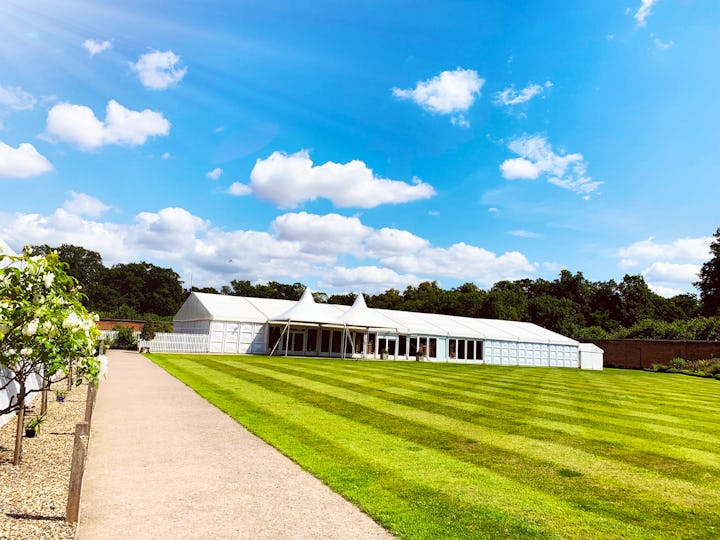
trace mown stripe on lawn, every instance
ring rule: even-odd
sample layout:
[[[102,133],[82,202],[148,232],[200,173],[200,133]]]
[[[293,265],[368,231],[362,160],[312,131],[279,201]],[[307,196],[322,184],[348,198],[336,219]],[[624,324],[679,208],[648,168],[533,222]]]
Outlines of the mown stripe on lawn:
[[[358,466],[369,464],[381,470],[385,467],[402,478],[457,499],[459,507],[455,509],[459,516],[466,511],[464,505],[481,505],[534,526],[536,535],[540,530],[539,525],[545,528],[544,534],[551,536],[550,530],[561,536],[579,538],[615,538],[619,535],[631,538],[660,537],[655,532],[607,518],[575,507],[523,485],[427,448],[411,445],[369,426],[324,410],[287,395],[235,376],[227,377],[219,376],[241,401],[253,403],[257,407],[319,437],[329,434],[344,434],[341,438],[335,439],[334,444],[356,456]],[[198,377],[208,384],[213,384],[208,377],[214,376],[207,368],[223,367],[221,362],[194,360],[204,368],[193,372],[186,382],[193,383]],[[228,391],[224,386],[217,384],[221,391]],[[511,533],[499,536],[516,536]]]
[[[685,481],[664,477],[654,473],[552,442],[537,440],[519,435],[500,433],[496,430],[488,429],[460,420],[371,396],[359,391],[350,390],[319,381],[316,375],[313,380],[275,371],[276,365],[259,366],[242,364],[242,369],[210,360],[205,366],[223,371],[223,366],[236,375],[241,371],[248,371],[284,382],[297,388],[314,391],[320,396],[326,396],[346,401],[385,414],[390,410],[395,417],[425,425],[444,432],[459,433],[478,442],[538,459],[544,459],[560,467],[566,465],[606,485],[636,493],[649,493],[687,510],[701,507],[715,496],[714,492]]]
[[[500,411],[504,413],[519,413],[526,414],[532,411],[532,416],[540,418],[540,423],[545,416],[556,422],[565,420],[568,425],[577,421],[591,422],[597,430],[604,430],[612,434],[620,433],[643,439],[651,438],[658,442],[658,434],[663,434],[665,443],[683,448],[689,447],[712,452],[720,447],[720,437],[678,427],[679,421],[674,427],[640,420],[635,417],[629,419],[611,409],[603,409],[590,410],[583,407],[563,408],[538,404],[536,399],[532,404],[526,400],[520,406],[518,396],[503,392],[502,398],[478,395],[481,389],[448,391],[437,389],[437,385],[428,382],[363,374],[360,376],[344,376],[342,380],[364,386],[371,382],[384,388],[394,388],[400,394],[416,391],[419,398],[423,393],[447,399],[446,404],[469,410]],[[345,371],[324,369],[320,366],[299,364],[296,369],[321,375],[330,373],[339,375]],[[720,459],[720,454],[713,457],[709,455],[709,460]],[[472,404],[480,407],[474,408],[465,404]]]
[[[388,468],[372,464],[348,448],[341,448],[326,432],[320,433],[308,430],[307,426],[288,420],[290,415],[278,413],[278,402],[293,406],[293,400],[264,392],[256,402],[245,398],[250,395],[245,384],[231,391],[230,386],[217,384],[202,373],[181,367],[174,357],[171,363],[161,355],[153,354],[152,359],[177,378],[187,383],[200,395],[240,422],[252,432],[271,444],[356,504],[397,535],[407,538],[497,538],[505,537],[540,538],[560,537],[523,516],[460,500],[453,494],[442,492],[425,486],[411,478],[397,474]]]
[[[403,385],[396,379],[373,380],[341,374],[337,370],[320,372],[313,367],[303,366],[294,370],[295,373],[307,374],[313,377],[326,377],[325,382],[334,381],[335,385],[354,388],[361,392],[419,408],[436,412],[476,424],[508,432],[523,431],[525,436],[536,438],[559,438],[561,433],[567,435],[566,443],[594,453],[611,454],[613,458],[631,462],[636,465],[661,471],[671,475],[689,479],[702,475],[712,475],[716,479],[720,479],[716,469],[720,469],[720,454],[687,447],[679,437],[667,437],[661,441],[642,428],[642,424],[619,426],[614,426],[606,422],[594,421],[595,425],[591,427],[592,418],[574,414],[570,411],[552,416],[555,420],[536,415],[524,414],[522,424],[509,431],[503,424],[503,419],[496,419],[488,416],[489,411],[486,406],[467,403],[471,399],[459,400],[445,392],[432,393],[428,390],[416,390]],[[548,412],[546,407],[535,407],[533,409]],[[571,422],[577,419],[585,421],[580,425]],[[538,429],[528,430],[525,426],[532,426]],[[373,382],[373,387],[367,386],[366,382]],[[718,444],[707,447],[718,449]],[[438,405],[446,408],[441,411]],[[527,413],[527,407],[521,411]],[[626,432],[634,434],[629,437]]]

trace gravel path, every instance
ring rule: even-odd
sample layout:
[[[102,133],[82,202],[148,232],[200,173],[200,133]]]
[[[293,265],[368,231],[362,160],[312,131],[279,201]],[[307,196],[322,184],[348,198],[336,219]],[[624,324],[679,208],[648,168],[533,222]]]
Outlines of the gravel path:
[[[78,539],[206,538],[299,539],[372,539],[391,538],[390,534],[357,508],[196,394],[192,390],[139,354],[113,350],[108,353],[110,363],[109,376],[100,386],[94,415],[82,496]]]
[[[21,465],[12,466],[16,423],[15,417],[0,429],[0,539],[20,540],[25,539],[73,539],[75,534],[75,526],[68,525],[64,519],[67,498],[75,425],[84,419],[87,386],[76,387],[68,394],[64,403],[55,402],[54,390],[49,393],[47,418],[36,437],[24,439]],[[32,411],[27,414],[26,419],[31,418],[40,412],[40,394],[31,403]],[[66,382],[59,382],[53,388],[66,389]]]

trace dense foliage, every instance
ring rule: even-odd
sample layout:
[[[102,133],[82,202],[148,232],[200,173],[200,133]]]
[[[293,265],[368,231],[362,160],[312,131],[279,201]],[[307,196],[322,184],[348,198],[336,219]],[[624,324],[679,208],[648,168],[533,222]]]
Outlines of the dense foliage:
[[[18,412],[17,433],[14,463],[19,464],[22,445],[21,430],[27,396],[36,392],[63,373],[73,370],[78,383],[85,379],[92,381],[97,379],[101,363],[94,357],[95,343],[99,333],[95,325],[96,317],[90,315],[80,301],[81,293],[76,280],[66,273],[65,265],[59,261],[58,253],[49,253],[45,256],[31,256],[28,251],[18,256],[0,255],[0,369],[0,390],[15,386],[17,393],[6,408],[0,409],[0,414]],[[29,384],[31,377],[41,377],[39,388]]]
[[[177,312],[187,295],[182,286],[179,275],[171,269],[159,267],[145,262],[137,263],[117,264],[109,268],[105,267],[99,253],[81,247],[64,244],[56,248],[45,245],[30,247],[34,253],[45,254],[57,250],[60,260],[68,264],[68,274],[76,278],[82,286],[86,296],[84,303],[88,309],[98,312],[102,317],[137,320],[147,318],[147,314],[159,317],[171,317]]]
[[[700,291],[700,297],[702,301],[704,315],[720,315],[720,228],[718,228],[714,235],[715,240],[710,245],[712,258],[702,266],[699,274],[700,280],[694,284]]]

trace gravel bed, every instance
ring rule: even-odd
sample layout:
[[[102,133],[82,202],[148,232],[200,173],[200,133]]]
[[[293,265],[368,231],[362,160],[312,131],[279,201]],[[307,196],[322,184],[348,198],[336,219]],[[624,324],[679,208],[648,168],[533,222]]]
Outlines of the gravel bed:
[[[22,540],[27,539],[74,539],[76,526],[66,524],[65,518],[75,425],[84,419],[87,386],[74,387],[67,395],[64,403],[56,402],[54,390],[49,392],[47,417],[36,437],[24,439],[21,464],[17,467],[12,464],[17,419],[12,419],[0,429],[0,539]],[[41,396],[37,394],[26,417],[26,421],[40,412]],[[53,387],[65,389],[67,384],[64,380]]]

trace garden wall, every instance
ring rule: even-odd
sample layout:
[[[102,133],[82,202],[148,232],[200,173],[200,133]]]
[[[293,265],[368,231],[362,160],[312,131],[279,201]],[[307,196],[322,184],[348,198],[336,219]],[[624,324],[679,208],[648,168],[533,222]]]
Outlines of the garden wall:
[[[619,368],[642,369],[651,367],[653,363],[666,364],[675,357],[680,357],[689,360],[707,359],[720,356],[720,342],[714,341],[684,341],[662,340],[612,339],[607,340],[599,339],[581,339],[580,342],[593,343],[604,350],[604,367],[613,368]]]

